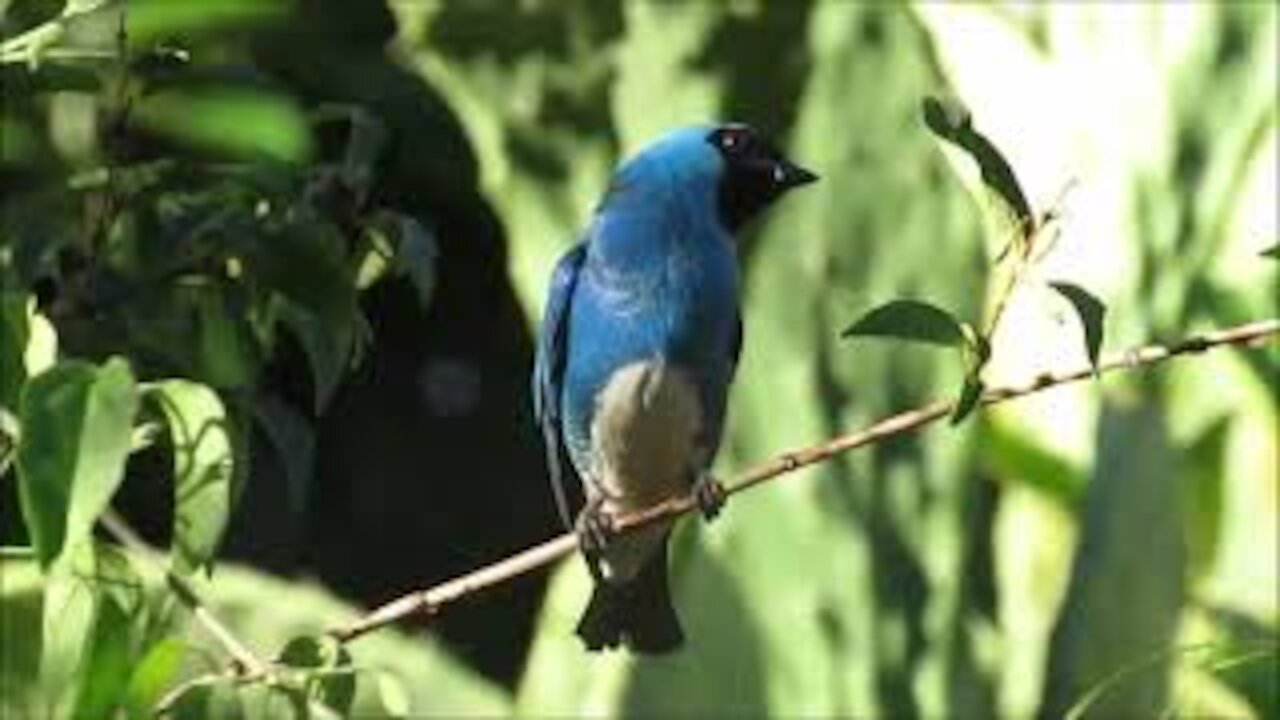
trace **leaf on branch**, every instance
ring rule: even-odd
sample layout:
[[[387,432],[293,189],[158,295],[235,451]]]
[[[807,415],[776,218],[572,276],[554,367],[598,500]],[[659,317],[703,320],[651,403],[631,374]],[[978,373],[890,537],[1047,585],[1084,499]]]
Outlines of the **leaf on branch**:
[[[981,379],[976,374],[972,373],[966,377],[965,381],[949,419],[951,425],[957,425],[970,415],[977,406],[985,386]]]
[[[947,311],[925,302],[910,300],[895,300],[869,311],[841,333],[841,337],[851,337],[855,336],[891,338],[954,347],[964,346],[966,340],[962,323]]]
[[[81,361],[63,362],[27,382],[20,398],[20,422],[22,430],[16,454],[21,510],[40,564],[46,570],[83,540],[87,539],[97,518],[109,504],[123,477],[125,463],[130,451],[131,433],[138,405],[138,394],[134,378],[126,361],[114,357],[100,367]]]
[[[106,596],[99,598],[93,630],[88,642],[88,654],[81,666],[78,690],[72,715],[78,718],[108,718],[120,701],[130,674],[132,664],[131,649],[131,630],[134,620],[126,608]],[[95,578],[101,587],[106,587],[107,580]]]
[[[278,317],[299,341],[308,359],[313,378],[315,411],[320,412],[327,406],[354,357],[358,313],[355,278],[349,269],[344,240],[335,227],[315,218],[304,218],[262,238],[251,255],[253,272],[279,293]]]
[[[147,717],[152,714],[156,705],[172,685],[180,670],[186,653],[186,644],[183,638],[175,635],[161,640],[150,647],[136,664],[129,678],[125,693],[124,703],[130,717]]]
[[[349,651],[333,638],[302,636],[291,640],[280,654],[279,662],[290,667],[320,671],[306,676],[305,691],[308,699],[317,701],[343,715],[348,713],[355,694],[356,678]]]
[[[173,449],[175,494],[172,560],[175,571],[185,573],[209,566],[222,539],[229,518],[232,502],[235,459],[227,412],[217,393],[207,386],[183,379],[173,379],[152,384],[147,387],[147,394],[159,407],[167,423]]]
[[[373,216],[367,227],[372,237],[372,247],[360,267],[360,287],[366,287],[376,281],[387,268],[387,254],[391,256],[390,268],[395,274],[406,276],[413,285],[418,294],[421,306],[424,310],[429,307],[435,289],[436,267],[439,251],[435,237],[415,217],[381,208]]]
[[[1106,310],[1105,304],[1088,291],[1077,285],[1065,282],[1050,282],[1049,285],[1070,303],[1082,325],[1086,352],[1091,364],[1097,371],[1097,364],[1104,333],[1104,318]]]
[[[957,101],[926,97],[922,103],[922,113],[925,124],[935,135],[961,148],[977,163],[983,184],[994,193],[1017,224],[1019,240],[1029,242],[1036,224],[1036,219],[1024,192],[1010,164],[994,143],[973,127],[971,112]]]

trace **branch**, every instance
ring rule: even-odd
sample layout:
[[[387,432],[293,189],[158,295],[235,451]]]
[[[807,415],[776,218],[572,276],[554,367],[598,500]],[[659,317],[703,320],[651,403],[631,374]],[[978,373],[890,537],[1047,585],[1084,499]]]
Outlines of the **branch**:
[[[275,685],[279,678],[272,664],[260,658],[208,609],[185,578],[151,559],[156,553],[115,510],[108,509],[99,519],[102,526],[114,539],[138,557],[149,563],[153,569],[164,576],[167,585],[182,604],[191,612],[193,617],[233,660],[232,664],[223,670],[198,675],[176,685],[161,697],[152,711],[153,717],[163,717],[174,711],[179,701],[195,689],[226,682],[244,684],[262,681]],[[339,717],[338,713],[318,699],[306,698],[307,716],[324,720],[331,720]]]
[[[200,599],[191,585],[181,576],[155,562],[150,562],[155,552],[116,512],[109,510],[100,519],[101,526],[116,540],[138,557],[147,559],[155,571],[163,576],[168,586],[183,605],[191,612],[193,617],[205,630],[227,653],[237,665],[236,675],[247,677],[263,677],[270,673],[270,665],[258,657],[219,620],[214,616]]]
[[[578,546],[577,536],[567,533],[497,562],[427,589],[416,591],[388,603],[349,624],[331,629],[328,634],[343,643],[414,615],[434,616],[448,605],[541,568],[573,553]],[[989,389],[982,394],[981,405],[993,405],[1105,373],[1153,365],[1173,357],[1200,353],[1219,346],[1250,346],[1272,340],[1280,333],[1280,319],[1268,319],[1184,339],[1172,345],[1150,345],[1110,355],[1095,366],[1087,365],[1063,371],[1043,373],[1022,384]],[[843,435],[821,444],[787,452],[736,475],[725,486],[726,495],[732,495],[841,453],[928,425],[951,414],[952,402],[940,401],[883,419],[863,430]],[[696,500],[686,495],[616,520],[616,530],[621,534],[682,515],[696,508]]]

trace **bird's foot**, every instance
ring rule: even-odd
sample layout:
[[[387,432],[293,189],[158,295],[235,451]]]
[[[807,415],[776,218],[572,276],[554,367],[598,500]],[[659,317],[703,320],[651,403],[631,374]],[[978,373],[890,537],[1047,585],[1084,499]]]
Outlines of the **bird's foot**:
[[[604,510],[602,504],[603,498],[596,496],[588,500],[579,515],[575,524],[575,530],[580,547],[587,561],[588,567],[594,579],[598,582],[603,580],[600,559],[605,549],[616,533],[613,517]]]
[[[706,472],[700,474],[693,486],[693,495],[696,503],[705,520],[710,521],[717,517],[727,498],[727,493],[723,485]]]

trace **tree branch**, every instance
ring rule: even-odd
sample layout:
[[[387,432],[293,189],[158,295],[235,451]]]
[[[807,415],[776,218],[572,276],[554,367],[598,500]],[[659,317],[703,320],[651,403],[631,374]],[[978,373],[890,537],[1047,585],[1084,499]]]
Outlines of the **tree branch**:
[[[196,622],[222,647],[238,666],[235,674],[246,677],[262,677],[270,673],[270,664],[259,658],[220,621],[214,616],[200,599],[191,585],[181,576],[151,560],[156,552],[113,510],[107,510],[100,519],[101,526],[118,542],[136,556],[147,560],[156,572],[163,576],[167,585],[179,600],[191,613]]]
[[[435,586],[407,594],[346,625],[332,629],[327,633],[343,643],[414,615],[435,615],[448,605],[538,569],[568,555],[578,547],[577,537],[569,532],[487,566]],[[1280,333],[1280,319],[1273,318],[1187,338],[1171,345],[1149,345],[1110,355],[1094,366],[1087,365],[1063,371],[1043,373],[1022,384],[988,389],[982,394],[980,405],[993,405],[1066,384],[1120,370],[1129,370],[1156,364],[1177,356],[1201,353],[1220,346],[1250,346],[1275,339]],[[888,417],[860,431],[839,436],[824,443],[787,452],[736,475],[724,485],[728,496],[848,451],[927,425],[951,414],[953,402],[941,401]],[[685,514],[696,507],[696,500],[686,495],[616,520],[616,531],[623,533]]]

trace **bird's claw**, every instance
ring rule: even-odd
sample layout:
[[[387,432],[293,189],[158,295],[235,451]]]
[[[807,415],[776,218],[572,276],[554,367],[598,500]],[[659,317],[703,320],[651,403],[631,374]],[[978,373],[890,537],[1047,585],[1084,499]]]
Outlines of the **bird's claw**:
[[[705,520],[710,521],[717,517],[727,498],[727,493],[723,485],[708,474],[702,474],[693,486],[693,495],[696,503]]]
[[[575,524],[575,532],[578,538],[579,545],[587,561],[587,565],[594,579],[601,581],[602,577],[599,560],[610,541],[617,534],[613,517],[603,510],[600,498],[593,498],[587,502],[579,515]]]

